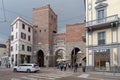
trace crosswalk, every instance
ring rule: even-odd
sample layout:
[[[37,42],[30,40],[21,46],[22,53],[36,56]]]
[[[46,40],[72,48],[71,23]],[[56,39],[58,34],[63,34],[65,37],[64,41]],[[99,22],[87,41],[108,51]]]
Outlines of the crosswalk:
[[[88,78],[89,76],[89,74],[82,74],[77,77],[84,78]]]
[[[60,71],[60,72],[49,73],[45,73],[35,74],[30,74],[26,76],[22,76],[18,78],[11,78],[11,80],[55,80],[55,79],[69,76],[73,75],[73,73],[69,72]]]

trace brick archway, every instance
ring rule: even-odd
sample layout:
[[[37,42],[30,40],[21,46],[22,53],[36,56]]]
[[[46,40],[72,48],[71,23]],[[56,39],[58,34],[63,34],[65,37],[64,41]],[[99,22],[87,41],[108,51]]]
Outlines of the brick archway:
[[[40,67],[44,67],[44,54],[42,50],[39,50],[37,53],[37,63]]]
[[[71,55],[71,63],[72,67],[77,60],[77,55],[79,51],[82,51],[78,48],[76,47],[72,50]]]

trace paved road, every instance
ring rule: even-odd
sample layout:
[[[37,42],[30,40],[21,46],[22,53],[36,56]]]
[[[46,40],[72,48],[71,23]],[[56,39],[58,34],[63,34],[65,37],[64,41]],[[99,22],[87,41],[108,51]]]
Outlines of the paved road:
[[[74,73],[74,72],[70,70],[68,71],[61,71],[55,68],[41,68],[41,71],[40,71],[36,73],[32,73],[18,72],[13,72],[12,69],[0,68],[0,80],[120,80],[119,76],[112,76],[111,78],[111,75],[107,75],[99,74],[92,72],[84,72],[86,73],[80,72]]]
[[[40,71],[36,73],[32,73],[18,72],[13,72],[12,69],[7,69],[3,68],[1,69],[0,70],[0,80],[94,80],[92,79],[86,79],[78,77],[79,73],[75,73],[70,71],[61,71],[57,69],[45,69],[45,68]],[[86,76],[88,75],[84,75],[82,76]]]

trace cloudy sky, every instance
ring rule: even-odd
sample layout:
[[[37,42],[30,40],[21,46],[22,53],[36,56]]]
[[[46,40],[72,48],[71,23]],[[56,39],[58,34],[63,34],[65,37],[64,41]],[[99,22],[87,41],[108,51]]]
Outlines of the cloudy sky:
[[[0,39],[0,43],[5,43],[8,38],[8,37],[10,34],[11,29],[11,25],[10,25],[13,20],[18,16],[22,16],[25,20],[26,19],[31,22],[32,20],[32,8],[44,6],[48,4],[50,4],[51,7],[58,16],[58,31],[59,33],[64,32],[65,32],[66,28],[66,24],[70,24],[81,23],[83,22],[85,18],[84,5],[84,0],[0,0]],[[1,21],[5,20],[6,17],[7,22],[1,22]],[[4,4],[4,11],[3,8],[3,2]]]

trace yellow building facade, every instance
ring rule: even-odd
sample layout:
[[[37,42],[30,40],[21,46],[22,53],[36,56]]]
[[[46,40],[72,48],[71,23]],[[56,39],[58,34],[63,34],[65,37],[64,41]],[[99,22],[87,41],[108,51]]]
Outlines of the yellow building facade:
[[[96,70],[113,71],[120,71],[120,35],[120,16],[120,4],[119,6],[120,1],[118,0],[87,0],[85,1],[86,9],[86,61],[87,59],[86,65],[88,70]]]

